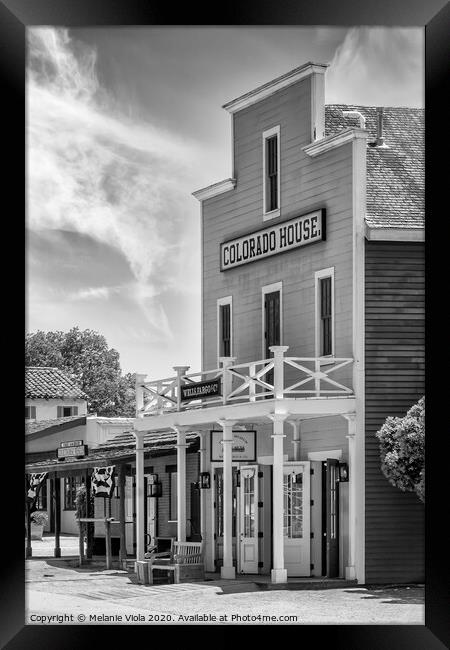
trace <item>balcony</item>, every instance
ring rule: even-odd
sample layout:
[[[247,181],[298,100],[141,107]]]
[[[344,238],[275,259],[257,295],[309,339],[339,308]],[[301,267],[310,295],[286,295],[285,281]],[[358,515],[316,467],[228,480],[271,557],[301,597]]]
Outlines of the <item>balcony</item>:
[[[298,400],[302,399],[325,400],[332,398],[354,398],[353,388],[349,386],[351,382],[352,358],[295,357],[285,356],[288,346],[274,346],[270,348],[273,358],[236,364],[234,357],[225,357],[221,359],[222,367],[188,374],[189,366],[173,367],[177,374],[172,377],[146,382],[145,375],[137,376],[136,382],[138,417],[142,418],[236,405],[249,405],[266,400]]]

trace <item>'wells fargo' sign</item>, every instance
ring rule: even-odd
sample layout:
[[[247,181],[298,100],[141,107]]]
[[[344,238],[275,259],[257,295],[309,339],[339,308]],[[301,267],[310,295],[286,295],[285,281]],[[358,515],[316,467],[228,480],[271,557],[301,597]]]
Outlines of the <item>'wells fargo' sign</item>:
[[[250,234],[225,242],[221,244],[221,272],[250,262],[259,260],[267,257],[318,241],[325,240],[325,209],[321,209],[311,213],[274,225]]]
[[[198,382],[182,386],[181,387],[181,401],[187,401],[208,397],[221,396],[221,384],[220,379],[215,379],[210,381]]]

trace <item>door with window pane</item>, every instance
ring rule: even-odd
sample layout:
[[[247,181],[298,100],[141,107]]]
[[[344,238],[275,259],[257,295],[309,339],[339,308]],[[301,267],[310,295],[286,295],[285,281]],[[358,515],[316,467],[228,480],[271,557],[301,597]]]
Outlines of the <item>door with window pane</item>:
[[[223,467],[216,467],[214,470],[214,503],[213,501],[214,513],[215,566],[217,571],[223,564],[224,504],[224,492]],[[232,470],[232,551],[233,563],[236,564],[236,541],[237,519],[237,483],[238,467],[233,465]]]
[[[239,550],[239,571],[242,573],[258,573],[258,498],[258,465],[240,467],[240,501],[239,505],[240,515]]]
[[[300,463],[288,463],[284,465],[283,472],[283,529],[285,564],[288,576],[309,576],[311,571],[310,564],[310,463],[305,461]]]

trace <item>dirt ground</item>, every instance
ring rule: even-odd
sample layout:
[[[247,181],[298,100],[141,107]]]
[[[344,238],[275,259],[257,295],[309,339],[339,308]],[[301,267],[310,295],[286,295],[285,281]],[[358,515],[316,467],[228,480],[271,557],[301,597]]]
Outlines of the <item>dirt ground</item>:
[[[369,587],[358,585],[324,588],[320,585],[298,587],[294,584],[279,586],[263,584],[248,576],[233,580],[220,580],[212,573],[206,582],[175,584],[138,585],[134,574],[116,569],[107,571],[101,562],[78,568],[76,560],[65,557],[59,559],[37,557],[26,561],[26,601],[25,624],[73,625],[132,624],[157,625],[208,624],[412,624],[424,625],[424,589],[422,585],[400,586],[390,585]]]

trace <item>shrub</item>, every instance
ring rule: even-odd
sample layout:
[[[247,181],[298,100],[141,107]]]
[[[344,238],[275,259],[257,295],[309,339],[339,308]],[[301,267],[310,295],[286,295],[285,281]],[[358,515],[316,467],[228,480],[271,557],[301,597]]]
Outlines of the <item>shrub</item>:
[[[388,417],[376,435],[380,442],[381,469],[385,476],[392,485],[404,491],[412,491],[416,493],[421,501],[425,502],[425,459],[424,455],[425,437],[425,397],[422,397],[419,402],[411,407],[403,418],[395,417]]]

